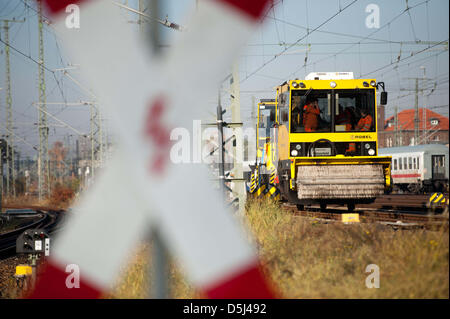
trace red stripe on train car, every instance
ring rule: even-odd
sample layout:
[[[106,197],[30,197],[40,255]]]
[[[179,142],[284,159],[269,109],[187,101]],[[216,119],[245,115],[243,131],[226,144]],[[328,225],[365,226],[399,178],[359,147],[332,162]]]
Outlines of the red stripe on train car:
[[[421,174],[398,174],[396,175],[392,175],[393,178],[408,178],[417,177],[421,177]]]

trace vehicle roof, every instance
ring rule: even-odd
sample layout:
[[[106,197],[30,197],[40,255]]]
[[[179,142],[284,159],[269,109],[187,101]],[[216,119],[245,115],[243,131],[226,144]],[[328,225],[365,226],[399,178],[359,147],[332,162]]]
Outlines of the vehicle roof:
[[[423,152],[427,151],[436,152],[444,152],[448,153],[449,149],[447,145],[441,144],[423,144],[425,145],[405,146],[398,147],[384,148],[379,148],[379,154],[385,154],[402,153]]]

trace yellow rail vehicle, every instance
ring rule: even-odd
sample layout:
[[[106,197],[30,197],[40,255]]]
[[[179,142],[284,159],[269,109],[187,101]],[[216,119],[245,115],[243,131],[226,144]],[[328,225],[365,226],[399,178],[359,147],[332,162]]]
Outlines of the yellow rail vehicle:
[[[391,189],[391,158],[387,156],[378,156],[376,91],[378,86],[382,88],[381,104],[386,104],[387,98],[383,82],[377,83],[375,79],[353,79],[353,72],[317,72],[309,74],[304,80],[289,80],[278,87],[275,108],[276,112],[272,135],[267,141],[266,147],[272,156],[272,165],[276,167],[277,178],[282,197],[295,204],[301,209],[308,204],[319,203],[323,209],[329,204],[344,204],[352,211],[357,203],[368,203],[374,201],[376,197]]]
[[[256,145],[257,149],[256,160],[256,167],[252,170],[250,192],[251,193],[255,194],[257,198],[262,196],[278,200],[280,198],[280,194],[278,186],[278,179],[276,175],[277,168],[275,164],[277,159],[271,138],[273,136],[276,125],[276,116],[277,112],[275,99],[261,99],[258,106],[256,133]]]

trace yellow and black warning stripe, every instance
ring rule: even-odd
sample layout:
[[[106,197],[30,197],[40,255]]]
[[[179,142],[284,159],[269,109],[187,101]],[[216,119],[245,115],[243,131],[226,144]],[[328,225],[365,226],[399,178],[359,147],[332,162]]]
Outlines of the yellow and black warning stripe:
[[[442,204],[446,203],[446,199],[444,195],[441,193],[435,193],[430,197],[429,202],[433,204]]]
[[[269,184],[274,184],[275,182],[276,173],[276,169],[272,166],[270,169]]]
[[[269,184],[268,190],[266,194],[266,197],[275,200],[279,200],[280,198],[280,192],[278,188],[274,185],[273,184]]]
[[[260,184],[262,185],[257,185],[259,186],[257,190],[256,191],[256,197],[259,197],[263,195],[267,192],[267,185],[265,184]]]
[[[257,172],[256,171],[251,174],[251,178],[250,193],[252,194],[256,191],[258,183],[257,174]]]

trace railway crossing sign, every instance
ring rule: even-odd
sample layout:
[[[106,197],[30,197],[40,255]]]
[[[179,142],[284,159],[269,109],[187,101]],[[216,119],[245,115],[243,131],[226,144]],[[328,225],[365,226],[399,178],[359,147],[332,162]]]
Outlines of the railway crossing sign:
[[[200,1],[197,12],[188,29],[162,60],[151,56],[137,34],[133,33],[121,15],[120,9],[108,0],[42,0],[55,21],[54,28],[64,40],[69,51],[83,67],[84,77],[103,105],[107,106],[119,143],[117,152],[99,178],[75,207],[67,228],[55,242],[46,268],[31,298],[97,298],[110,287],[130,250],[152,228],[157,230],[169,249],[182,263],[190,280],[207,296],[213,298],[272,298],[274,294],[263,274],[256,253],[225,206],[219,193],[209,185],[207,168],[196,164],[174,164],[170,162],[170,128],[175,127],[189,127],[190,123],[208,103],[208,98],[216,92],[216,85],[241,48],[257,28],[270,0],[218,0]],[[64,10],[68,4],[80,5],[81,28],[65,27]],[[66,286],[66,266],[74,264],[80,269],[80,286],[76,288]]]

